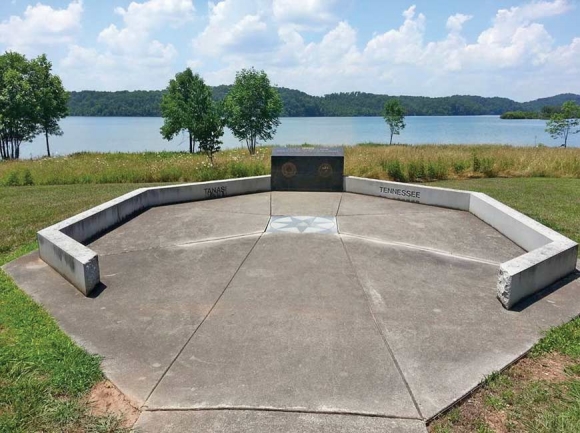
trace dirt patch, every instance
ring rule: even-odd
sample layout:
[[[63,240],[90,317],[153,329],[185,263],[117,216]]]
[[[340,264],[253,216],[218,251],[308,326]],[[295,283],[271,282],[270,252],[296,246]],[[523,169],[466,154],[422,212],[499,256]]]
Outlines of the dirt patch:
[[[87,398],[90,408],[91,414],[95,416],[114,415],[122,418],[122,426],[126,428],[132,427],[140,415],[140,411],[134,407],[124,394],[109,381],[105,380],[95,385],[92,389]]]
[[[574,361],[570,357],[557,353],[551,353],[538,358],[524,358],[513,368],[511,373],[519,380],[524,380],[528,381],[539,380],[547,381],[551,383],[556,383],[565,381],[570,379],[570,375],[565,372],[566,367],[574,365]]]
[[[500,375],[485,384],[468,398],[464,400],[440,417],[431,422],[428,427],[429,432],[434,433],[445,432],[454,433],[480,431],[492,431],[498,433],[505,433],[517,431],[524,431],[518,419],[517,407],[511,405],[509,396],[521,394],[533,382],[541,382],[549,384],[556,384],[568,381],[572,378],[565,370],[577,363],[570,357],[556,353],[552,353],[535,358],[525,357],[512,366]],[[481,429],[485,426],[489,430]]]

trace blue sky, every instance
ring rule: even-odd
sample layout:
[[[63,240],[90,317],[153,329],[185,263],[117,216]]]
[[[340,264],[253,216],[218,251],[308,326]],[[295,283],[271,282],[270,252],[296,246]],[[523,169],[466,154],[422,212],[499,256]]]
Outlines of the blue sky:
[[[157,89],[165,87],[172,76],[189,66],[213,85],[231,83],[238,69],[252,66],[267,71],[273,83],[318,95],[343,91],[363,91],[395,95],[442,96],[456,94],[509,97],[521,101],[567,92],[580,93],[580,6],[577,0],[466,1],[400,0],[383,1],[327,0],[226,0],[210,2],[191,0],[3,0],[0,4],[0,49],[20,51],[31,57],[46,52],[69,90],[112,90]]]

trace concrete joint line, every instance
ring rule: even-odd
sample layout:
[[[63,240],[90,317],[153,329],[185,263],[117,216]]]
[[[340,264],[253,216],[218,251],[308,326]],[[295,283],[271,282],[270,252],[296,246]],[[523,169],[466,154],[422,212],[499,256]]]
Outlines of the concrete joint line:
[[[386,348],[407,390],[417,412],[421,420],[425,420],[417,401],[403,372],[399,364],[385,334],[382,330],[373,310],[370,298],[364,286],[361,281],[357,270],[353,262],[341,235],[340,240],[348,260],[349,264],[353,271],[356,278],[356,283],[362,291],[365,297],[368,308],[376,327],[377,331],[381,337]]]
[[[166,250],[176,248],[183,248],[192,247],[198,244],[217,243],[257,236],[263,233],[262,230],[242,235],[235,235],[223,237],[203,239],[201,240],[182,243],[169,244],[152,247],[141,248],[119,251],[120,252],[104,253],[98,255],[102,257],[107,257],[116,256],[138,252],[147,251]]]
[[[259,242],[263,235],[262,233],[256,240],[245,257],[237,268],[212,306],[199,324],[195,329],[165,370],[153,388],[145,399],[142,409],[147,410],[147,403],[151,396],[155,391],[163,379],[190,342],[196,334],[199,329],[200,329],[223,296],[240,270]]]
[[[182,243],[172,244],[168,246],[164,246],[161,248],[174,247],[184,247],[193,246],[197,244],[216,243],[220,242],[227,241],[252,237],[263,234],[265,232],[265,228],[261,231],[257,231],[241,235],[235,235],[222,237],[203,239],[203,240],[187,242]]]
[[[424,421],[424,418],[387,415],[375,413],[367,412],[339,411],[341,410],[331,411],[324,411],[288,408],[264,407],[240,406],[213,406],[211,407],[193,407],[189,408],[185,407],[153,408],[144,408],[144,412],[193,412],[216,411],[237,411],[260,412],[269,412],[292,413],[306,414],[323,415],[350,416],[356,416],[374,418],[379,418],[399,420],[403,420]]]
[[[339,202],[335,216],[335,217],[337,220],[338,223],[338,217],[344,194],[345,193],[341,193]]]
[[[488,260],[467,256],[455,254],[442,250],[427,247],[417,246],[417,245],[393,241],[388,241],[357,235],[346,233],[339,233],[341,236],[359,239],[383,245],[400,247],[409,249],[416,250],[452,258],[489,265],[497,268],[501,263]]]

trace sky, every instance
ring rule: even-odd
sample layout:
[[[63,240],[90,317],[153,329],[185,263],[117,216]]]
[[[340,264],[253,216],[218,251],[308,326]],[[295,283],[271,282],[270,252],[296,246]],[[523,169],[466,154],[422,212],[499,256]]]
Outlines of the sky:
[[[0,50],[18,51],[32,58],[45,52],[68,90],[156,90],[164,88],[176,73],[190,67],[211,85],[232,84],[237,70],[249,67],[265,70],[274,85],[302,90],[312,95],[356,91],[394,95],[445,96],[460,94],[509,97],[520,102],[562,93],[580,93],[580,0],[291,0],[227,0],[208,2],[191,0],[0,0]]]

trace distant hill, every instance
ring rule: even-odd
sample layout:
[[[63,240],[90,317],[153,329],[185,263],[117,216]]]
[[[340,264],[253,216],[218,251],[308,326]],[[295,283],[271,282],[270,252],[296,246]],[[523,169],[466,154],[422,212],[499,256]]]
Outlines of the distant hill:
[[[561,106],[564,101],[573,100],[580,104],[580,95],[572,94],[560,94],[552,97],[521,103],[505,98],[455,95],[455,96],[431,98],[427,97],[403,96],[399,97],[408,115],[424,116],[445,115],[499,115],[508,111],[539,111],[545,106]],[[380,116],[386,100],[394,96],[360,92],[334,93],[320,97],[312,96],[300,91],[286,88],[278,88],[284,104],[283,116],[294,117]],[[117,116],[156,117],[160,116],[160,103],[163,91],[123,91],[113,92],[81,91],[71,93],[69,107],[71,116]],[[231,86],[221,85],[212,88],[214,99],[219,100],[224,98]]]

